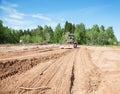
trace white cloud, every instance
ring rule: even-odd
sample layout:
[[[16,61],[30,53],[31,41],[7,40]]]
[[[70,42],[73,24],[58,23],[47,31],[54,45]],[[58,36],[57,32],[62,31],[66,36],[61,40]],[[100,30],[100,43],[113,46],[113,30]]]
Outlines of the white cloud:
[[[22,18],[26,15],[25,14],[16,12],[17,13],[11,14],[10,13],[9,17],[17,19],[24,19]]]
[[[54,29],[57,25],[59,21],[63,22],[65,20],[61,17],[56,18],[52,18],[55,16],[47,16],[43,14],[38,13],[36,14],[25,14],[21,12],[20,12],[16,9],[20,6],[16,4],[7,3],[7,1],[5,5],[4,3],[1,7],[0,5],[0,9],[4,12],[1,12],[5,15],[2,17],[3,22],[5,25],[6,26],[7,26],[14,29],[27,29],[27,28],[31,29],[37,27],[37,25],[42,25],[42,26],[46,25],[50,26]],[[42,21],[37,20],[39,19]],[[54,21],[51,20],[54,19]]]
[[[21,26],[13,25],[9,26],[13,28],[12,29],[20,30],[21,29],[25,30],[30,29],[35,29],[37,27],[35,25],[31,24],[32,25],[28,24],[27,26]]]
[[[20,25],[24,23],[22,20],[13,19],[9,18],[4,18],[4,20],[8,23],[10,23],[16,25]]]
[[[8,18],[4,18],[5,21],[7,26],[13,29],[29,29],[27,28],[31,29],[36,27],[35,23],[33,21],[25,20],[21,20]]]
[[[3,12],[7,14],[7,16],[12,18],[19,19],[24,19],[22,18],[26,15],[23,13],[21,13],[16,10],[16,9],[14,8],[18,6],[14,4],[15,5],[5,6],[0,6],[0,9],[4,11]]]
[[[43,20],[51,21],[51,18],[44,16],[41,14],[33,14],[32,17],[37,18]]]
[[[53,22],[49,23],[46,23],[46,25],[53,27],[54,27],[59,23]]]
[[[16,12],[15,8],[8,6],[0,6],[0,9],[7,13],[11,13]]]
[[[58,18],[59,21],[64,21],[64,18]]]
[[[8,7],[0,6],[0,9],[4,11],[9,12],[10,10]]]
[[[46,26],[44,25],[51,26],[54,30],[55,28],[56,27],[58,23],[56,22],[48,22],[50,23],[45,23],[41,26]]]

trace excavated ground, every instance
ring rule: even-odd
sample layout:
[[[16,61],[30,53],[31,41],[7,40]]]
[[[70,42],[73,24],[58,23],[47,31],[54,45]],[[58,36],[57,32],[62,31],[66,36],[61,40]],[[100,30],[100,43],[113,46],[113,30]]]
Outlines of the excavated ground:
[[[13,46],[1,46],[0,55],[0,94],[120,94],[120,48],[114,47],[102,47],[82,46],[75,49],[61,49],[56,45],[53,46],[49,45],[43,46],[39,45],[35,46]]]

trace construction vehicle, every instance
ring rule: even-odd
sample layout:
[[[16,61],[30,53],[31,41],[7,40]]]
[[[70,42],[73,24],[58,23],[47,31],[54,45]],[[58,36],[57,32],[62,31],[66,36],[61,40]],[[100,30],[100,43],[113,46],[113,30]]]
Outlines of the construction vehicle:
[[[60,46],[61,49],[68,48],[69,49],[73,48],[77,48],[77,42],[75,40],[74,34],[68,34],[66,41],[63,45]]]

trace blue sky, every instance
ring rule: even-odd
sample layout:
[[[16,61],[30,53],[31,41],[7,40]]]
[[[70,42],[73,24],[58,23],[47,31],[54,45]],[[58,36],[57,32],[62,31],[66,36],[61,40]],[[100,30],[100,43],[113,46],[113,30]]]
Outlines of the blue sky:
[[[86,27],[87,28],[91,28],[94,24],[103,25],[107,28],[109,26],[113,26],[113,29],[116,36],[119,41],[120,39],[120,11],[119,13],[120,5],[120,0],[0,0],[0,18],[3,22],[4,25],[14,29],[25,29],[30,28],[30,29],[38,27],[36,26],[38,25],[42,25],[40,26],[48,25],[52,27],[53,29],[59,22],[63,27],[66,20],[71,22],[75,24],[84,23]]]

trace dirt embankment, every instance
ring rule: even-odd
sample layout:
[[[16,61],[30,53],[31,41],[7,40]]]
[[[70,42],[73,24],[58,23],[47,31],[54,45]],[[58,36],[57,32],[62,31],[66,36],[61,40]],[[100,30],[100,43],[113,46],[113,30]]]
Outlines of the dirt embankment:
[[[7,53],[1,57],[3,57],[4,58],[0,59],[0,80],[6,79],[8,77],[15,75],[16,73],[20,73],[19,74],[24,72],[30,69],[36,65],[40,63],[44,63],[44,62],[52,59],[56,59],[62,56],[63,56],[69,52],[67,49],[66,51],[64,50],[58,51],[58,49],[54,48],[53,49],[51,48],[39,49],[41,48],[34,48],[33,50],[33,48],[29,50],[11,53]],[[41,54],[41,53],[45,53],[46,54]]]

